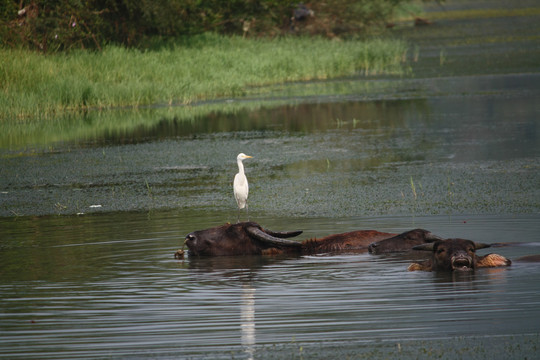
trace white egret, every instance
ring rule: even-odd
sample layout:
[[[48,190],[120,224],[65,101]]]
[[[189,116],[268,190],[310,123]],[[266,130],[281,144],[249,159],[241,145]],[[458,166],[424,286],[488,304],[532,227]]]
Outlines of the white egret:
[[[235,176],[233,184],[234,195],[239,209],[238,218],[238,222],[240,218],[240,210],[246,207],[246,211],[248,214],[248,208],[247,201],[249,189],[247,177],[245,176],[243,162],[241,162],[245,159],[252,158],[252,156],[245,155],[244,153],[240,153],[237,157],[237,161],[239,172]],[[248,221],[249,219],[249,213],[248,215]]]

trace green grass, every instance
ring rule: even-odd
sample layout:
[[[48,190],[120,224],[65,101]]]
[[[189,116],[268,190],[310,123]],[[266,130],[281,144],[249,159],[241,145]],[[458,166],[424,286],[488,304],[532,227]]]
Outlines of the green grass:
[[[105,47],[102,52],[77,51],[50,55],[44,55],[24,50],[0,49],[0,120],[4,123],[30,123],[52,118],[60,114],[91,108],[104,108],[124,106],[134,107],[153,104],[187,104],[195,101],[246,95],[253,89],[263,86],[287,82],[332,78],[357,74],[396,74],[402,72],[402,61],[407,50],[406,45],[399,40],[335,41],[318,38],[243,39],[239,37],[225,37],[209,33],[186,40],[163,44],[155,50],[141,50],[112,46]]]

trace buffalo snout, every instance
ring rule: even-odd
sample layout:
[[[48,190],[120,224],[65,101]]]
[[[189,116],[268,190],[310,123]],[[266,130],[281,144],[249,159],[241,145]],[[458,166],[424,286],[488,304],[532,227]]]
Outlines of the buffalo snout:
[[[458,270],[465,271],[472,270],[474,265],[473,258],[468,254],[464,251],[457,251],[451,258],[451,262],[452,270]]]

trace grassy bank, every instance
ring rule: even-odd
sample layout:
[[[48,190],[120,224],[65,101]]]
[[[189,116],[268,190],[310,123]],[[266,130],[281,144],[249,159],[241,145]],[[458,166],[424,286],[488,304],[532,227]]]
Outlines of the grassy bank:
[[[176,104],[223,97],[235,97],[245,95],[250,88],[285,82],[329,78],[357,74],[388,74],[402,72],[401,63],[406,51],[406,46],[403,42],[391,40],[347,41],[341,42],[315,38],[290,38],[267,40],[250,40],[239,37],[224,37],[208,34],[185,41],[162,46],[156,50],[144,51],[113,46],[105,47],[102,52],[88,52],[82,51],[44,56],[37,53],[20,50],[0,49],[0,119],[4,122],[31,122],[44,119],[61,113],[89,108],[103,108],[121,106],[137,106],[161,103]]]

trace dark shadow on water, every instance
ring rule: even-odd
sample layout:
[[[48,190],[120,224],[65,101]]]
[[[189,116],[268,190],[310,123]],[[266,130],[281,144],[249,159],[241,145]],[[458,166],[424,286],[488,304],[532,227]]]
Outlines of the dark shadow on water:
[[[290,259],[297,259],[300,257],[280,256],[227,256],[205,257],[199,257],[189,256],[184,260],[179,261],[182,265],[187,267],[190,271],[206,273],[218,273],[221,275],[228,277],[235,277],[240,274],[244,274],[255,273],[263,267],[281,262]]]
[[[482,270],[470,270],[468,271],[439,271],[433,272],[433,279],[434,283],[444,284],[451,283],[472,283],[476,278],[476,272]]]

